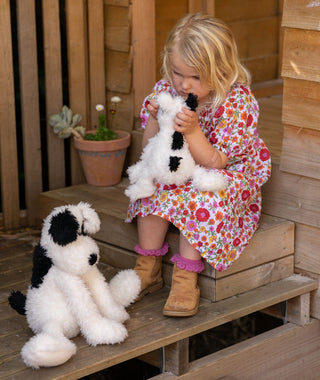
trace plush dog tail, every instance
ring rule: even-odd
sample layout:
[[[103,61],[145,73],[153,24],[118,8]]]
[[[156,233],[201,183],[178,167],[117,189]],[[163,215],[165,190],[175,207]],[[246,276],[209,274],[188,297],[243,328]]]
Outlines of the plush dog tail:
[[[9,303],[12,308],[16,310],[19,314],[24,315],[26,314],[25,303],[26,305],[26,296],[19,291],[12,291],[10,296],[8,298]]]

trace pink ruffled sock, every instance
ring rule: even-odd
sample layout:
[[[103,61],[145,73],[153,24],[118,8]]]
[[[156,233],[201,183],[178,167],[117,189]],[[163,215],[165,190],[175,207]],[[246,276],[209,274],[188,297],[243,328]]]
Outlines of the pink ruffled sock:
[[[134,247],[134,251],[139,254],[145,256],[164,256],[168,251],[169,246],[167,242],[164,242],[163,246],[159,249],[155,250],[143,249],[138,244]]]
[[[191,260],[183,257],[179,254],[175,254],[171,259],[172,262],[177,264],[177,266],[181,269],[188,270],[186,271],[201,273],[204,269],[204,264],[202,260]]]

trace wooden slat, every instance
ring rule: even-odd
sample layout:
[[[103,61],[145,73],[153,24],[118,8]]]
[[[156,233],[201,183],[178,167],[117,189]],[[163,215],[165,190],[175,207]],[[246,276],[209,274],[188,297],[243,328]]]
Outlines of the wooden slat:
[[[282,25],[285,27],[315,30],[319,30],[320,11],[320,7],[318,1],[306,0],[284,0],[284,9],[282,21]]]
[[[216,17],[220,18],[224,20],[229,23],[234,21],[256,19],[266,17],[274,16],[278,15],[279,10],[278,6],[278,0],[258,0],[260,1],[252,0],[237,1],[233,0],[215,0],[215,7]]]
[[[235,36],[239,53],[241,59],[246,58],[261,57],[275,54],[278,55],[278,38],[280,21],[278,16],[251,20],[243,20],[236,22],[230,24],[230,28]],[[264,38],[267,34],[268,38]],[[265,41],[262,44],[261,41]]]
[[[284,130],[283,143],[280,164],[280,170],[320,180],[320,157],[319,153],[320,139],[320,132],[315,130],[305,128],[290,126],[284,126]]]
[[[129,51],[131,43],[131,11],[130,7],[118,6],[104,6],[105,22],[105,44],[107,49],[125,52]]]
[[[295,226],[295,232],[296,236],[295,243],[295,267],[298,269],[304,270],[312,272],[316,274],[320,274],[320,254],[319,256],[320,238],[319,227],[313,227],[306,224],[296,223]],[[319,316],[320,314],[320,307],[319,309]]]
[[[89,118],[89,101],[88,62],[87,37],[86,0],[66,0],[66,13],[67,35],[68,63],[69,102],[69,105],[74,113],[80,113],[82,116],[82,124],[86,129],[90,125]],[[78,153],[72,145],[71,150],[71,180],[73,184],[84,182],[84,176]]]
[[[98,104],[102,104],[106,106],[105,70],[105,56],[104,52],[105,46],[104,35],[104,4],[103,0],[97,0],[93,1],[88,1],[88,41],[89,45],[88,52],[89,57],[90,89],[90,122],[89,129],[98,124],[98,113],[94,107]]]
[[[0,32],[1,36],[0,53],[0,151],[1,197],[2,201],[3,223],[5,228],[16,228],[19,224],[19,194],[18,171],[16,136],[16,126],[15,109],[14,86],[13,65],[12,52],[11,26],[10,13],[10,0],[0,0]]]
[[[300,79],[284,78],[283,100],[284,99],[283,103],[282,122],[285,124],[312,129],[320,131],[320,115],[319,111],[320,107],[320,83],[318,82],[301,80]]]
[[[145,96],[150,92],[154,85],[156,78],[155,36],[155,0],[148,0],[147,2],[143,0],[135,0],[132,4],[132,23],[133,59],[133,88],[135,96],[134,102],[135,106],[135,116],[139,116],[142,102]]]
[[[36,28],[35,11],[35,4],[34,0],[17,0],[17,7],[18,39],[19,53],[20,93],[21,103],[22,125],[23,134],[25,191],[28,225],[34,225],[39,223],[38,195],[42,190],[42,176],[41,153],[40,128],[39,101],[38,75],[37,54]]]
[[[320,72],[319,68],[320,56],[320,51],[319,47],[320,39],[320,34],[318,31],[314,31],[297,29],[292,29],[286,28],[284,34],[284,47],[283,52],[282,75],[284,77],[320,82]]]
[[[59,0],[43,0],[42,5],[43,27],[44,52],[45,74],[45,89],[46,109],[47,121],[51,114],[60,113],[63,104],[61,52],[60,27]],[[48,173],[49,189],[55,189],[65,186],[65,173],[64,150],[64,141],[55,135],[51,126],[47,122],[47,147]]]
[[[269,283],[275,281],[288,277],[293,274],[294,268],[294,260],[293,255],[287,257],[246,270],[217,280],[215,290],[215,302],[247,291]]]
[[[109,91],[125,93],[127,94],[131,92],[132,72],[132,49],[128,52],[121,52],[117,51],[107,50],[106,55],[106,86]]]
[[[271,179],[263,186],[263,195],[262,199],[263,203],[263,209],[265,213],[315,227],[319,227],[320,223],[320,181],[315,179],[310,178],[299,175],[296,175],[280,171],[278,165],[274,164],[273,166]]]

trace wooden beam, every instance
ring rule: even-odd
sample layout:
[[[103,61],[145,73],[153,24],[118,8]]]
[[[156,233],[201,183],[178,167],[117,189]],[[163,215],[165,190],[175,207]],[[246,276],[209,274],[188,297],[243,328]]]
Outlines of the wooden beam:
[[[89,49],[89,69],[90,81],[90,122],[89,129],[98,124],[98,113],[94,107],[98,104],[103,104],[106,108],[106,89],[105,66],[105,42],[104,38],[105,34],[104,27],[104,4],[103,0],[97,0],[93,1],[88,1],[88,27]]]
[[[39,203],[38,196],[42,189],[41,141],[40,132],[40,121],[39,98],[38,75],[37,53],[35,4],[34,0],[17,0],[18,45],[19,53],[20,96],[21,100],[22,129],[23,133],[25,192],[28,224],[33,225],[38,224],[40,220],[39,215]]]
[[[0,32],[1,36],[0,53],[0,151],[1,194],[4,228],[15,228],[19,226],[19,193],[18,170],[16,131],[15,102],[13,65],[11,31],[10,8],[10,0],[0,0]]]
[[[44,53],[45,73],[45,93],[46,105],[47,127],[47,143],[48,165],[48,170],[49,190],[65,187],[65,171],[64,148],[64,140],[57,137],[52,128],[48,123],[49,115],[61,112],[63,101],[62,78],[61,52],[60,33],[60,29],[59,0],[43,0],[42,4],[43,26]]]
[[[155,25],[155,0],[150,0],[146,1],[142,0],[136,0],[132,2],[132,34],[133,56],[133,81],[134,101],[135,117],[139,116],[143,99],[151,92],[156,80],[156,52]]]
[[[89,116],[89,87],[88,64],[87,35],[87,4],[86,0],[66,0],[66,13],[67,35],[68,63],[69,102],[70,107],[74,113],[80,113],[82,116],[82,124],[86,129],[90,125]],[[71,180],[72,184],[84,182],[84,176],[78,153],[71,143]]]

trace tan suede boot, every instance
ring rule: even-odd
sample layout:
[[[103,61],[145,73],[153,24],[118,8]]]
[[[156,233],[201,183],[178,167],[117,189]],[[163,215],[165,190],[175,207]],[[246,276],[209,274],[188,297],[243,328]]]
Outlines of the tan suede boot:
[[[138,256],[134,269],[140,278],[141,280],[141,290],[139,295],[136,300],[137,301],[143,298],[146,294],[155,292],[163,287],[163,279],[161,273],[162,261],[162,257],[150,256]]]
[[[155,292],[163,287],[162,268],[162,256],[166,254],[168,250],[168,244],[164,243],[163,247],[159,250],[146,250],[142,249],[138,246],[135,247],[135,251],[140,254],[137,258],[136,263],[134,269],[140,278],[141,280],[141,290],[139,295],[135,301],[142,299],[146,294]]]
[[[200,290],[197,284],[198,278],[198,274],[203,270],[204,266],[203,262],[200,260],[195,262],[190,265],[181,265],[181,261],[186,261],[180,255],[175,255],[172,260],[175,262],[172,276],[172,281],[170,293],[163,310],[163,315],[167,316],[182,317],[197,315],[200,296]],[[182,269],[182,267],[187,268],[189,269]],[[187,261],[192,262],[191,260],[187,260]]]

